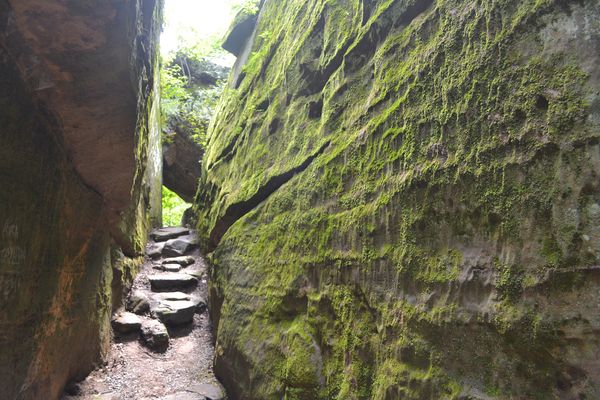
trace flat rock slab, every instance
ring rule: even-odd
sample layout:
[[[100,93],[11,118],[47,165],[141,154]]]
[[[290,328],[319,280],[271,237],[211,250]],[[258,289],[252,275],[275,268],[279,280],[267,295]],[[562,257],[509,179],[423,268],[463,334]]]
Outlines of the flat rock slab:
[[[161,302],[152,310],[152,314],[154,315],[164,323],[168,325],[179,325],[192,322],[196,309],[196,305],[193,301],[183,300],[166,300]]]
[[[168,240],[165,245],[162,252],[163,256],[168,257],[176,257],[183,256],[189,251],[198,246],[198,241],[195,236],[185,236],[174,239]]]
[[[112,324],[114,331],[123,334],[128,334],[133,333],[139,330],[142,324],[141,318],[134,314],[129,312],[124,312],[115,316],[112,320]]]
[[[223,390],[220,386],[211,384],[194,384],[189,386],[188,390],[203,396],[208,400],[223,400],[226,398],[225,394]]]
[[[179,392],[177,393],[165,396],[158,398],[158,400],[209,400],[204,396],[196,393],[188,392]]]
[[[184,289],[191,287],[197,284],[197,279],[191,275],[179,273],[163,273],[165,274],[149,275],[148,278],[150,282],[153,291],[162,291]]]
[[[194,257],[190,256],[179,256],[181,257],[177,257],[167,258],[162,261],[163,264],[178,264],[182,266],[183,267],[194,264],[196,262],[195,261]]]
[[[152,308],[153,310],[160,307],[161,303],[167,301],[187,301],[192,302],[195,306],[196,312],[200,313],[204,311],[207,306],[206,301],[202,297],[190,295],[182,292],[169,292],[167,293],[157,293],[152,296]]]
[[[159,352],[164,352],[168,347],[170,338],[167,329],[164,324],[159,321],[155,320],[148,320],[143,322],[141,329],[141,334],[143,341],[146,346],[152,350]]]
[[[185,235],[189,235],[190,231],[189,229],[181,227],[169,227],[167,228],[163,228],[152,231],[150,235],[153,240],[157,242],[162,242],[179,237]]]
[[[152,295],[153,299],[159,302],[162,301],[187,301],[191,300],[192,296],[188,294],[181,292],[166,292],[164,293],[159,293]]]

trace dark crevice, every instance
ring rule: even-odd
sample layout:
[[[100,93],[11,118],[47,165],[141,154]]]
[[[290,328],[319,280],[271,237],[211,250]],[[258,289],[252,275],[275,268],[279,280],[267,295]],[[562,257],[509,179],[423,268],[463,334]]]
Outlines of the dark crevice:
[[[331,142],[328,141],[318,149],[315,153],[310,156],[300,165],[282,174],[271,177],[264,185],[260,187],[256,193],[248,199],[231,205],[227,209],[225,213],[215,225],[211,232],[209,240],[209,251],[214,250],[230,227],[236,222],[259,205],[282,186],[289,181],[296,175],[306,170],[315,159],[324,152]]]
[[[394,6],[390,7],[383,16],[379,18],[379,22],[371,25],[366,33],[360,38],[358,42],[344,57],[345,65],[345,72],[349,73],[354,72],[364,65],[366,61],[371,59],[379,45],[389,34],[392,29],[400,29],[407,26],[420,15],[432,6],[434,0],[417,0],[402,10],[400,15],[394,15],[396,10]]]
[[[234,153],[234,150],[239,140],[242,135],[238,133],[227,146],[215,160],[214,162],[210,164],[207,168],[209,171],[217,164],[221,161],[225,159],[231,159]]]

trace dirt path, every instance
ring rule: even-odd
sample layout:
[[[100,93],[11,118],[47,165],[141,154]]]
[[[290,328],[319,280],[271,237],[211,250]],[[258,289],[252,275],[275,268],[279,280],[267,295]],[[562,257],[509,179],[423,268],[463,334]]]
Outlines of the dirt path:
[[[118,335],[112,343],[108,361],[104,367],[93,372],[81,383],[69,386],[62,400],[144,400],[148,399],[175,400],[216,400],[225,399],[222,389],[212,370],[213,352],[211,328],[207,310],[203,305],[207,294],[206,265],[197,249],[184,254],[194,257],[194,263],[181,269],[180,274],[197,277],[197,285],[167,290],[158,290],[151,287],[149,277],[164,276],[171,273],[157,270],[162,264],[164,257],[152,259],[148,258],[134,281],[132,292],[147,294],[151,305],[153,297],[175,292],[188,294],[199,303],[190,323],[173,325],[166,322],[170,339],[167,351],[159,352],[150,350],[140,335],[139,329],[127,335]],[[137,312],[144,325],[156,318],[155,305],[151,311]],[[150,242],[149,249],[156,245]],[[195,239],[194,235],[185,237]]]

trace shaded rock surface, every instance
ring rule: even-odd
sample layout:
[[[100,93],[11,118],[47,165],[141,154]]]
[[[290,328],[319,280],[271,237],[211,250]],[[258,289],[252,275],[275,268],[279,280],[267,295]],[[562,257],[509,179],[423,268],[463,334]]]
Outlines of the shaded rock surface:
[[[227,91],[210,132],[199,192],[195,202],[204,248],[212,253],[210,305],[217,332],[216,370],[235,399],[441,399],[445,398],[528,399],[600,398],[599,340],[600,246],[600,56],[599,1],[362,1],[264,1],[253,37],[248,41],[235,88]]]
[[[150,305],[148,297],[145,292],[140,290],[136,290],[131,293],[130,294],[126,302],[127,310],[132,312],[136,314],[144,314],[150,310]]]
[[[149,226],[160,223],[160,205],[161,151],[154,75],[157,71],[157,41],[161,23],[161,2],[88,2],[45,0],[0,0],[0,186],[0,397],[4,399],[57,399],[68,381],[83,376],[104,360],[110,346],[110,320],[113,308],[120,305],[140,264]]]

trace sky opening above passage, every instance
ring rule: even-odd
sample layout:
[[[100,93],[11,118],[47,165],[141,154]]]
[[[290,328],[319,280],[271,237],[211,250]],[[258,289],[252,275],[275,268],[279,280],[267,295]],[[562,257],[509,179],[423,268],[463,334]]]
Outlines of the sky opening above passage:
[[[165,56],[172,53],[178,49],[182,43],[187,43],[194,42],[194,38],[205,39],[216,36],[222,38],[227,31],[235,15],[233,9],[235,4],[240,3],[240,0],[165,0],[165,23],[163,32],[161,38],[161,53]]]

